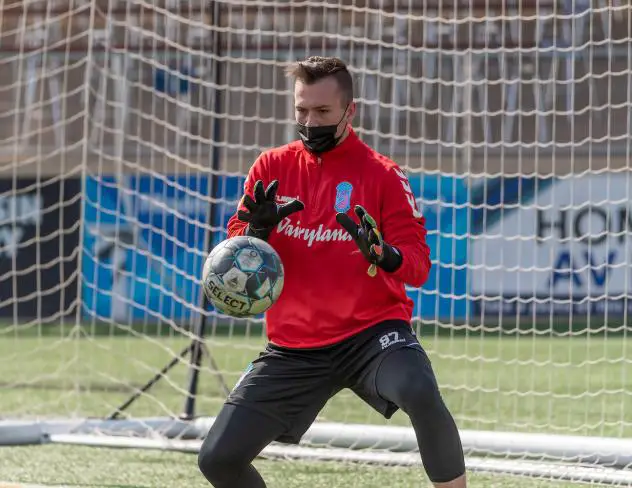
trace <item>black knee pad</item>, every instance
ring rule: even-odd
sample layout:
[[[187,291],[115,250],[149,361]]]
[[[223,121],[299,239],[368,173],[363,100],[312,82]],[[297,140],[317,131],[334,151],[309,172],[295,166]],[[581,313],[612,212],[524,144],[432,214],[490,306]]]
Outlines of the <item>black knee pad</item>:
[[[227,404],[222,408],[201,447],[198,457],[198,465],[200,470],[211,484],[216,488],[265,488],[264,482],[251,463],[266,445],[278,435],[278,431],[283,427],[277,424],[269,417],[246,407]]]
[[[393,357],[393,362],[389,364],[390,374],[390,379],[395,386],[395,391],[392,395],[391,401],[395,403],[404,411],[409,414],[411,409],[428,409],[439,408],[443,402],[436,379],[429,360],[424,351],[411,347],[396,351],[397,355]],[[407,366],[414,363],[413,368]]]
[[[404,386],[400,393],[402,406],[402,409],[407,412],[411,409],[420,409],[429,410],[440,409],[443,403],[438,386],[433,376],[425,372],[420,372],[419,375],[405,379],[409,386]]]

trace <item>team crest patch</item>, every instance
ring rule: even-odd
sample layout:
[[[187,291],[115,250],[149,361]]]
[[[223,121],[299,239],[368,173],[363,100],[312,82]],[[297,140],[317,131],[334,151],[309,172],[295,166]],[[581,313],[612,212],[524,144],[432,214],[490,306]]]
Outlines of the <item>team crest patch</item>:
[[[342,182],[337,185],[336,189],[336,193],[334,209],[338,212],[344,213],[348,211],[351,207],[351,197],[353,186],[348,182]]]

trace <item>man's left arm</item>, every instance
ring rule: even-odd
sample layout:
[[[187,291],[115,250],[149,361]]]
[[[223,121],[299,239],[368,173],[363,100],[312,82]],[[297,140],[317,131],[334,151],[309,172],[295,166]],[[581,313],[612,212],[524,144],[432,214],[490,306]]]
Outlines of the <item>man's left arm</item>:
[[[361,205],[356,205],[354,209],[358,222],[345,213],[337,213],[336,220],[349,233],[370,265],[367,272],[370,276],[375,276],[379,267],[383,272],[391,274],[405,283],[417,287],[422,286],[427,279],[431,265],[430,252],[425,239],[426,235],[425,220],[416,207],[415,199],[405,174],[395,166],[387,171],[381,190],[383,191],[380,204],[380,226],[375,220]]]
[[[385,243],[391,245],[400,254],[402,259],[399,267],[391,272],[393,276],[414,287],[420,287],[426,282],[431,267],[430,250],[426,243],[426,236],[425,219],[419,211],[406,174],[397,167],[389,169],[384,180],[382,204],[381,203],[380,229]]]

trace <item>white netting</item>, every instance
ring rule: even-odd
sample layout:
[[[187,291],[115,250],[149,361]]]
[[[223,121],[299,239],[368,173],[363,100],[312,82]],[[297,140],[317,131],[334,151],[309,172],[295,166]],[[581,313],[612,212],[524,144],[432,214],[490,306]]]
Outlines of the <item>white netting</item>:
[[[362,138],[406,168],[427,220],[434,268],[426,287],[409,292],[416,302],[415,322],[435,366],[447,402],[462,429],[626,438],[632,434],[630,374],[632,359],[627,343],[630,213],[631,57],[630,6],[627,0],[335,1],[51,1],[0,1],[0,368],[3,372],[0,417],[108,416],[189,344],[203,315],[209,356],[203,358],[195,413],[215,415],[226,393],[265,341],[260,321],[236,321],[201,308],[199,277],[209,243],[224,239],[226,221],[235,208],[248,168],[261,150],[294,139],[291,84],[282,74],[285,64],[310,54],[340,55],[353,69],[359,110],[354,126]],[[120,416],[177,416],[184,409],[191,355],[187,356]],[[384,425],[384,419],[344,391],[321,412],[319,421]],[[525,453],[547,458],[545,452],[524,437]],[[478,447],[476,452],[508,453],[501,448]],[[337,441],[318,437],[320,443],[339,448]],[[399,413],[392,422],[405,425],[408,420]]]

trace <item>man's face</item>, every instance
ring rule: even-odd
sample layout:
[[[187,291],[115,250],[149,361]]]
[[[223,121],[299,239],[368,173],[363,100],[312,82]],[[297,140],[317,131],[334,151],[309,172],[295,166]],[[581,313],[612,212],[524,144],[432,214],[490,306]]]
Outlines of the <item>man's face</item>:
[[[351,103],[347,109],[343,95],[336,80],[332,77],[328,77],[308,85],[297,79],[295,85],[294,97],[295,109],[295,117],[298,123],[309,126],[317,126],[338,125],[336,137],[342,135],[347,125],[351,120],[355,112],[355,103]]]

